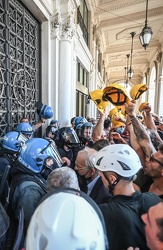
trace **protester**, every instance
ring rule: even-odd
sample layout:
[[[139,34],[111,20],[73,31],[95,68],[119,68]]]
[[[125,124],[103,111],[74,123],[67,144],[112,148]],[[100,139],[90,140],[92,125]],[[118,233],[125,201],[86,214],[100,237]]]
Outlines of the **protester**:
[[[163,202],[161,202],[156,205],[150,208],[147,213],[142,215],[141,217],[145,225],[145,231],[147,243],[147,245],[150,249],[151,250],[162,250],[163,248]],[[139,250],[141,249],[137,248],[130,247],[126,250]]]
[[[55,190],[47,195],[41,203],[37,208],[34,213],[30,222],[27,234],[25,245],[25,250],[32,250],[49,249],[62,250],[69,249],[67,250],[85,249],[108,250],[106,239],[105,241],[105,226],[103,222],[103,218],[99,212],[100,212],[97,206],[93,202],[90,198],[83,198],[80,192],[78,196],[68,190],[67,192],[63,191],[59,191]]]
[[[79,177],[79,181],[81,189],[87,193],[97,204],[101,204],[109,200],[111,196],[108,189],[104,185],[101,177],[98,173],[98,171],[95,167],[95,159],[97,152],[97,151],[91,148],[87,147],[80,151],[79,150],[76,160],[76,164],[74,169],[77,171]],[[85,182],[83,181],[82,185],[80,181],[80,176],[85,178]]]
[[[153,192],[161,197],[163,197],[163,144],[160,144],[160,145],[157,152],[151,141],[150,137],[145,128],[137,118],[134,111],[135,107],[135,102],[130,102],[132,103],[126,104],[126,108],[128,115],[130,118],[137,141],[142,149],[144,153],[145,160],[145,164],[143,167],[143,172],[141,176],[143,182],[143,174],[148,176],[153,179],[153,183],[149,182],[150,186],[146,187],[147,191]],[[146,117],[151,116],[150,111]]]
[[[80,190],[78,181],[77,176],[74,170],[68,167],[62,167],[54,170],[50,173],[47,179],[47,190],[49,191],[57,189],[57,188],[66,187],[77,189]]]
[[[140,193],[139,191],[135,191],[133,184],[133,180],[135,180],[137,173],[142,166],[139,158],[137,154],[129,145],[123,144],[113,144],[105,147],[98,152],[96,158],[96,168],[101,171],[102,171],[106,179],[108,180],[110,192],[112,192],[113,196],[107,203],[99,205],[100,208],[103,214],[106,226],[108,239],[110,246],[110,250],[126,249],[130,246],[137,247],[144,250],[148,249],[146,242],[143,223],[141,219],[141,215],[147,212],[150,207],[155,205],[160,202],[160,198],[156,195],[152,193]]]

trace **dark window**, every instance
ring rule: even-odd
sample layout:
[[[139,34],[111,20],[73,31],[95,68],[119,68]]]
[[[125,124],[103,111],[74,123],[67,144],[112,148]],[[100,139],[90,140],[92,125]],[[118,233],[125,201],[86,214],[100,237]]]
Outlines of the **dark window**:
[[[87,95],[86,95],[83,93],[77,90],[76,93],[76,116],[81,116],[86,117],[86,109],[87,99]]]
[[[81,0],[80,3],[80,5],[78,9],[77,10],[77,22],[80,26],[83,33],[83,36],[87,45],[88,45],[88,11],[87,6],[85,2],[85,0]]]
[[[88,73],[84,67],[82,66],[80,62],[78,62],[76,68],[77,68],[76,72],[77,74],[76,78],[78,82],[79,82],[86,87],[88,87]]]
[[[77,62],[77,67],[76,65],[77,70],[76,71],[77,75],[76,78],[78,83],[79,89],[76,90],[76,115],[78,116],[80,115],[86,117],[86,112],[87,96],[86,92],[88,87],[88,76],[89,76],[87,71],[86,70],[80,62]],[[84,88],[85,93],[81,92],[83,91],[83,87]]]

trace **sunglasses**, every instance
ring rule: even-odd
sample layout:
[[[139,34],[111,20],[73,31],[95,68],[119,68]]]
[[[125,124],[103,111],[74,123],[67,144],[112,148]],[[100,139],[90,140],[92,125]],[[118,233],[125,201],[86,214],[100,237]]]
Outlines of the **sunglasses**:
[[[150,161],[152,162],[156,162],[161,166],[163,167],[163,163],[158,160],[152,155],[150,157]]]

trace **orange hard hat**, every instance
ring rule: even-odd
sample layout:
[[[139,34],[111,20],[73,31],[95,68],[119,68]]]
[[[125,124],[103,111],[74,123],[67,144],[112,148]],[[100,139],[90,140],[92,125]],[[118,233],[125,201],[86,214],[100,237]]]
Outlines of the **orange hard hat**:
[[[127,103],[130,102],[130,99],[128,94],[125,88],[122,86],[118,84],[111,84],[109,85],[103,89],[103,97],[102,97],[104,101],[110,101],[114,106],[118,106],[119,107],[123,105],[127,102]]]

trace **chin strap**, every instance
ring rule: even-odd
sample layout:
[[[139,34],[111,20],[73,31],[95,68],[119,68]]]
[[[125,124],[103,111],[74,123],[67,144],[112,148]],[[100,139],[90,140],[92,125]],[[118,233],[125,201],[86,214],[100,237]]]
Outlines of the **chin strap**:
[[[118,183],[120,181],[121,177],[116,177],[118,178],[114,181],[115,182],[111,184],[110,183],[108,187],[111,194],[113,195],[113,191],[115,187]]]

